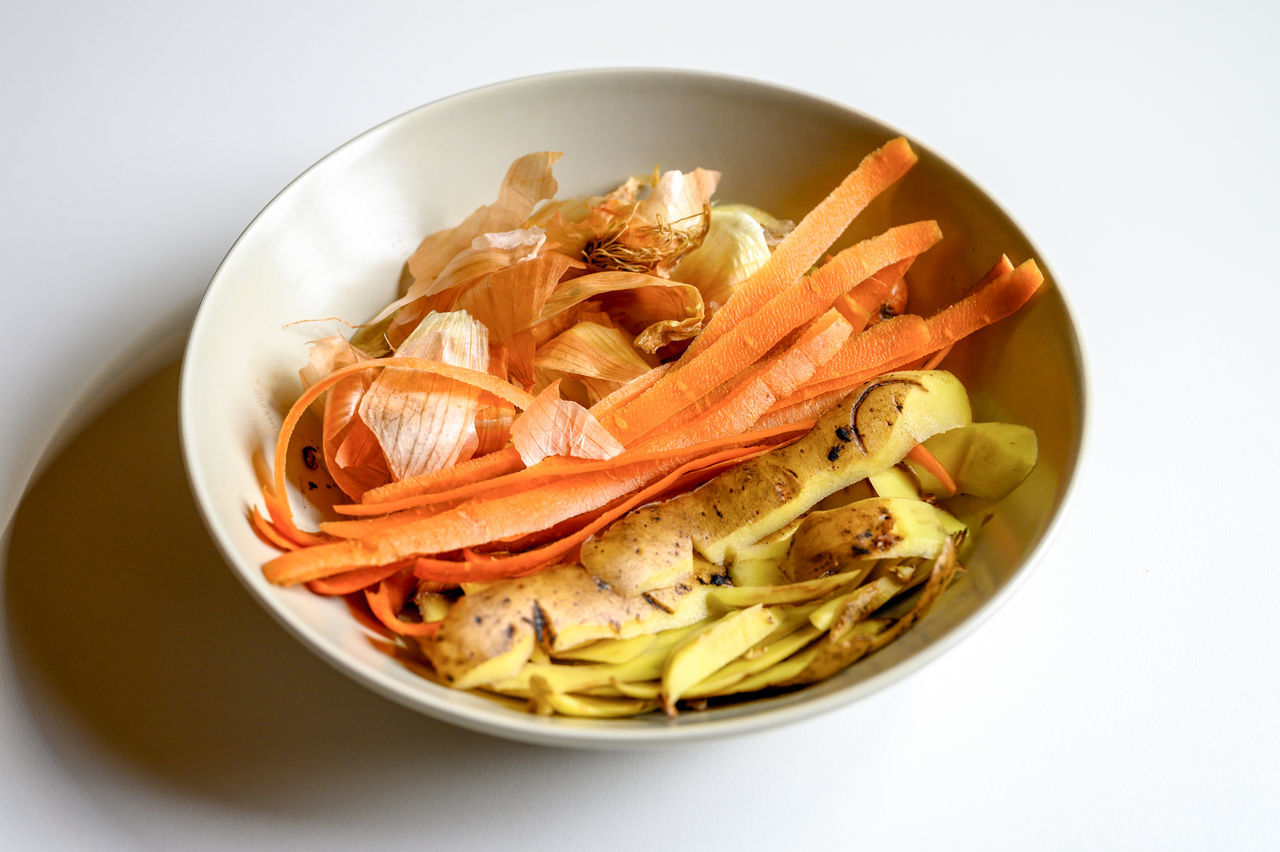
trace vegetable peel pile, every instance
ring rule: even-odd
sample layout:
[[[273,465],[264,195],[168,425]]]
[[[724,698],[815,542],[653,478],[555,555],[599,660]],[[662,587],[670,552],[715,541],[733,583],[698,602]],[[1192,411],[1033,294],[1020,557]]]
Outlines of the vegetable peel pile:
[[[315,340],[300,376],[306,388],[283,420],[270,468],[260,470],[263,504],[248,514],[256,533],[281,553],[263,566],[269,582],[343,597],[387,650],[437,682],[510,700],[535,713],[603,717],[686,710],[824,679],[894,640],[922,617],[959,571],[973,516],[945,509],[963,496],[989,506],[1017,486],[1036,463],[1035,435],[1016,424],[973,423],[963,384],[940,367],[953,344],[1020,310],[1044,282],[1033,259],[1016,266],[1003,255],[962,298],[928,317],[908,313],[912,262],[943,239],[936,221],[903,223],[824,257],[855,217],[917,162],[909,144],[899,137],[868,154],[841,184],[794,226],[752,207],[712,203],[720,174],[704,169],[631,178],[604,196],[556,200],[555,153],[532,153],[513,162],[495,200],[456,225],[428,236],[406,263],[400,296],[350,337]],[[299,527],[288,499],[289,459],[301,452],[347,496],[314,531]],[[306,418],[318,421],[319,446],[296,447],[295,431]]]

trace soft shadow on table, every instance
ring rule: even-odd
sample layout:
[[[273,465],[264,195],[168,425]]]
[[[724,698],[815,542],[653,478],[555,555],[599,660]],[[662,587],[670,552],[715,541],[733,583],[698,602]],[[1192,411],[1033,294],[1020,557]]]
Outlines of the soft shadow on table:
[[[419,786],[447,771],[452,783],[435,786],[423,812],[445,813],[464,804],[467,791],[494,785],[493,779],[549,759],[583,769],[614,759],[611,755],[538,749],[459,730],[392,704],[343,677],[304,649],[256,605],[222,561],[198,517],[181,465],[177,424],[178,366],[174,363],[142,382],[73,438],[30,488],[14,519],[4,585],[5,617],[21,694],[33,723],[70,771],[101,763],[84,745],[166,790],[268,813],[340,819],[376,799],[377,792]]]

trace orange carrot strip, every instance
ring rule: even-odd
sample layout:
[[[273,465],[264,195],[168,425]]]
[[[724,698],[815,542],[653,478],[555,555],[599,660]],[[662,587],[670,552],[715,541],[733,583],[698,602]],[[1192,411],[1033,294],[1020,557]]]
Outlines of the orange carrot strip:
[[[725,435],[691,445],[661,449],[635,448],[609,460],[594,461],[552,457],[529,468],[525,468],[488,480],[453,489],[376,504],[341,504],[334,507],[339,513],[355,516],[364,516],[408,509],[441,502],[477,499],[490,492],[501,491],[507,493],[536,487],[566,476],[608,470],[642,461],[654,461],[666,458],[711,452],[731,445],[763,442],[800,429],[803,425],[783,424],[781,429],[743,431],[739,434]]]
[[[412,496],[446,491],[524,469],[524,464],[515,448],[508,447],[485,456],[474,458],[444,469],[394,482],[365,492],[360,499],[363,504],[391,503]]]
[[[950,352],[953,346],[947,346],[935,353],[920,364],[919,370],[935,370]]]
[[[595,462],[590,460],[555,456],[544,460],[529,468],[521,468],[446,490],[410,495],[396,499],[373,503],[338,504],[333,507],[338,513],[351,516],[364,516],[383,515],[424,506],[432,506],[444,503],[457,503],[464,500],[478,497],[495,490],[505,490],[549,480],[568,473],[578,472],[578,468],[592,469],[589,465],[600,465],[600,469],[608,469],[616,464]]]
[[[758,422],[757,426],[777,425],[801,417],[811,417],[837,402],[852,388],[882,372],[904,368],[938,350],[950,346],[962,338],[1015,312],[1036,292],[1044,279],[1033,260],[1028,260],[1014,270],[999,277],[923,322],[927,334],[913,352],[904,348],[914,340],[906,334],[907,324],[915,326],[922,322],[916,315],[903,315],[873,326],[849,342],[874,335],[882,335],[891,342],[895,355],[866,367],[851,367],[840,359],[845,356],[843,352],[823,366],[822,370],[796,394],[776,405]],[[844,373],[831,378],[831,373]],[[921,339],[916,331],[916,343]]]
[[[904,314],[881,322],[849,338],[835,355],[820,366],[806,385],[817,386],[833,380],[843,380],[851,374],[871,367],[889,362],[899,355],[917,350],[928,343],[930,339],[927,325],[923,319],[913,314]]]
[[[771,408],[770,413],[814,397],[836,394],[838,398],[875,375],[898,367],[910,360],[917,358],[930,339],[926,322],[919,317],[908,313],[876,324],[849,339],[837,354],[821,366],[808,381],[794,393]]]
[[[329,596],[339,596],[361,591],[380,582],[405,567],[401,562],[383,566],[373,566],[314,580],[307,583],[308,589],[314,593]]]
[[[953,346],[949,345],[934,353],[922,362],[919,369],[924,370],[932,370],[936,369],[950,352]]]
[[[836,300],[834,306],[852,326],[855,333],[864,330],[892,289],[902,280],[903,276],[915,258],[909,258],[879,271],[874,275],[860,283]]]
[[[984,275],[970,290],[976,290],[986,286],[1006,274],[1013,271],[1014,266],[1006,254],[1002,254],[998,261]]]
[[[466,555],[470,550],[466,548],[462,549],[463,559],[448,559],[424,556],[419,556],[408,560],[409,567],[412,572],[416,572],[420,567],[426,566],[429,571],[431,566],[436,566],[443,570],[451,569],[461,565],[469,558]],[[444,586],[457,584],[442,584]]]
[[[262,492],[265,506],[271,523],[276,531],[291,541],[298,547],[307,547],[328,541],[325,537],[317,534],[299,529],[294,522],[291,509],[286,499],[281,498],[272,487],[263,487]]]
[[[1014,267],[1007,255],[1002,254],[1000,258],[982,278],[965,293],[968,295],[986,286],[1004,275],[1013,271]],[[952,346],[948,345],[925,360],[918,369],[929,370],[936,369],[939,365],[951,351]]]
[[[803,326],[781,341],[767,354],[754,364],[748,366],[664,424],[668,428],[690,422],[713,410],[724,406],[752,385],[764,382],[763,387],[773,388],[782,384],[801,384],[824,362],[834,355],[853,331],[847,322],[834,308]]]
[[[257,507],[250,507],[250,522],[261,539],[271,546],[285,550],[303,548],[329,540],[312,532],[302,532],[293,522],[293,515],[287,502],[276,498],[275,492],[271,487],[271,467],[261,450],[253,450],[253,472],[262,495],[262,504],[267,510],[264,518]]]
[[[272,523],[259,512],[258,507],[254,506],[249,508],[249,516],[250,524],[253,530],[263,542],[280,550],[284,551],[296,549],[299,545],[278,531]]]
[[[701,354],[799,279],[841,235],[853,220],[872,200],[906,173],[918,159],[905,139],[897,137],[866,156],[852,172],[823,201],[819,202],[779,244],[762,267],[736,288],[731,296],[687,349],[680,362],[682,367]]]
[[[255,525],[257,534],[269,544],[288,550],[309,546],[326,541],[325,537],[302,531],[294,523],[287,502],[277,499],[271,484],[273,471],[260,449],[252,452],[252,464],[267,514],[264,518],[256,507],[251,507],[250,522]],[[256,513],[258,521],[253,520]]]
[[[264,574],[273,584],[289,585],[364,566],[383,564],[419,555],[447,552],[537,530],[584,512],[638,488],[676,464],[668,461],[643,463],[622,470],[565,478],[553,489],[537,489],[456,508],[426,519],[408,522],[365,539],[343,540],[282,554],[264,565]]]
[[[412,587],[416,585],[416,579],[412,574],[402,573],[393,575],[379,582],[376,587],[365,590],[366,599],[372,612],[387,628],[400,635],[413,636],[427,636],[434,635],[440,627],[440,622],[408,622],[398,618],[398,612],[402,609]]]
[[[483,546],[484,553],[503,551],[514,553],[553,542],[572,534],[604,513],[612,510],[631,496],[625,495],[598,508],[566,520],[546,529],[525,535],[499,540]],[[723,467],[733,465],[750,457],[793,442],[812,429],[815,421],[811,420],[789,425],[783,428],[754,433],[765,437],[749,441],[754,448],[750,455],[745,455],[737,461],[725,461],[688,473],[673,486],[653,500],[666,499],[666,495],[694,487],[704,481],[704,474],[709,477],[708,471],[717,471]],[[470,549],[464,548],[464,559]]]
[[[870,317],[870,311],[864,310],[860,304],[852,297],[851,293],[844,293],[833,304],[834,309],[840,312],[855,329],[860,330],[865,326]]]
[[[369,565],[385,564],[419,555],[440,554],[542,529],[590,510],[642,488],[680,465],[700,460],[693,453],[677,457],[633,463],[610,470],[568,476],[547,487],[498,496],[478,503],[468,503],[423,520],[411,521],[361,539],[341,540],[282,554],[264,565],[264,575],[273,584],[290,585]]]
[[[652,497],[653,502],[666,500],[680,493],[692,490],[701,485],[728,469],[777,448],[791,443],[799,437],[798,435],[790,439],[776,444],[754,448],[752,452],[739,457],[727,459],[686,473],[665,490]]]
[[[907,303],[910,295],[905,277],[898,279],[889,291],[880,307],[880,311],[872,316],[871,323],[894,316],[906,313]]]
[[[503,554],[515,554],[553,543],[573,534],[605,513],[628,499],[629,495],[624,495],[597,508],[565,520],[545,529],[522,535],[501,539],[473,549],[464,547],[462,554],[464,561],[482,561]]]
[[[356,592],[342,596],[343,601],[352,617],[363,627],[369,631],[388,640],[395,640],[395,634],[384,626],[370,610],[367,600],[362,589]],[[378,641],[369,636],[369,641],[376,648],[380,647]],[[394,647],[399,647],[397,642]]]
[[[1031,298],[1043,283],[1043,275],[1034,260],[1029,259],[1014,269],[939,312],[926,320],[930,333],[928,352],[952,345],[965,337],[1014,313]]]
[[[907,453],[906,458],[914,462],[937,479],[942,486],[946,496],[953,496],[957,490],[957,486],[953,478],[937,457],[922,444],[918,444]]]
[[[632,493],[616,499],[598,508],[569,519],[548,529],[527,535],[492,543],[481,553],[463,549],[464,558],[474,558],[466,554],[485,559],[508,559],[534,549],[557,543],[576,534],[601,517],[616,510],[636,496]],[[736,447],[718,454],[719,461],[697,460],[689,465],[690,469],[677,478],[671,479],[665,489],[651,489],[647,502],[660,501],[679,491],[694,487],[720,471],[795,440],[797,436],[791,436],[777,443],[748,447]],[[576,558],[576,545],[560,555],[559,561],[571,561]]]
[[[732,455],[721,461],[685,473],[664,489],[650,494],[647,502],[660,502],[697,487],[725,470],[778,447],[793,442],[798,436],[793,436],[781,442],[752,448],[740,456]],[[571,536],[596,519],[620,506],[629,498],[622,498],[547,531],[522,538],[512,542],[501,550],[515,554]],[[559,562],[572,562],[578,560],[579,543],[560,555]],[[491,553],[500,549],[495,547]]]
[[[848,391],[839,390],[797,400],[785,400],[772,408],[757,421],[757,426],[763,428],[773,427],[806,420],[812,422],[847,396]]]
[[[792,330],[827,310],[840,294],[875,271],[925,251],[942,238],[936,222],[924,221],[894,228],[843,251],[816,272],[794,283],[747,317],[696,356],[658,381],[654,386],[628,404],[608,414],[602,422],[626,446],[719,385],[744,366],[755,362]]]
[[[667,373],[672,364],[666,363],[658,366],[641,375],[599,400],[587,410],[598,419],[619,406],[628,402],[648,389]]]
[[[837,404],[856,387],[880,374],[899,369],[919,358],[929,339],[926,323],[918,316],[907,314],[877,323],[850,340],[838,355],[821,368],[820,372],[793,394],[772,406],[754,425],[756,429],[777,428],[798,421],[815,418]]]
[[[689,472],[728,461],[739,461],[749,455],[756,454],[756,448],[736,448],[686,463],[669,472],[660,479],[643,488],[628,499],[595,519],[575,533],[546,546],[505,557],[486,557],[467,563],[466,568],[452,569],[441,568],[438,563],[427,570],[415,567],[414,572],[416,577],[443,582],[467,582],[523,576],[554,564],[563,556],[600,530],[637,506],[649,501],[663,492]]]
[[[658,449],[685,446],[747,431],[778,400],[789,396],[813,374],[820,364],[835,353],[852,332],[850,325],[838,312],[831,310],[815,321],[802,333],[794,344],[748,368],[712,393],[644,437],[640,446]]]
[[[320,524],[321,531],[327,535],[340,539],[362,538],[385,529],[391,529],[406,522],[431,517],[459,505],[463,500],[450,500],[411,508],[402,511],[382,513],[378,515],[324,522]]]

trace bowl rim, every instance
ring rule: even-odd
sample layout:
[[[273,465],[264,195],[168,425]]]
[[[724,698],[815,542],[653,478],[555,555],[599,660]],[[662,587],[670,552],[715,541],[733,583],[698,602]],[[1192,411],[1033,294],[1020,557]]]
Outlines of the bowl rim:
[[[637,66],[586,68],[530,75],[475,86],[410,108],[359,133],[308,166],[272,197],[241,231],[220,261],[203,292],[188,331],[179,380],[179,428],[183,462],[202,523],[235,576],[264,609],[304,645],[336,669],[384,697],[445,722],[482,733],[533,744],[602,749],[631,749],[699,742],[758,731],[820,715],[857,702],[926,667],[984,624],[1024,583],[1052,545],[1078,498],[1080,476],[1091,434],[1090,369],[1071,301],[1041,250],[1018,219],[981,182],[924,143],[875,116],[840,101],[800,89],[745,76],[693,69]],[[433,696],[430,690],[413,690],[370,671],[345,656],[332,638],[319,633],[251,583],[247,572],[261,568],[242,563],[231,542],[214,520],[215,508],[189,438],[194,428],[191,400],[196,396],[191,355],[199,338],[213,292],[232,256],[283,197],[333,158],[408,117],[499,89],[593,77],[621,78],[630,76],[718,82],[808,101],[843,112],[911,139],[912,145],[964,179],[988,199],[1023,237],[1062,301],[1078,372],[1079,420],[1074,438],[1077,450],[1067,474],[1059,506],[1031,551],[1000,588],[931,643],[894,665],[838,691],[779,706],[763,706],[745,714],[678,725],[629,726],[518,714],[492,701],[476,707],[459,707],[451,695]]]

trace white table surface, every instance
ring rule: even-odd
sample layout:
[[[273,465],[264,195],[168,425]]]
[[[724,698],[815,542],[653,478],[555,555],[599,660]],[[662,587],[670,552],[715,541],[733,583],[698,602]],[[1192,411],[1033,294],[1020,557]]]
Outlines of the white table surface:
[[[0,849],[411,848],[643,849],[785,844],[780,848],[1065,849],[1277,848],[1280,843],[1280,659],[1277,629],[1276,364],[1280,119],[1279,15],[1273,3],[657,3],[454,5],[411,3],[9,4],[0,17],[1,303],[8,347],[0,363],[0,577]],[[1092,430],[1074,508],[1020,593],[964,642],[922,671],[860,703],[786,729],[669,751],[632,754],[584,753],[513,744],[451,728],[389,703],[329,670],[260,611],[221,564],[196,517],[177,458],[175,367],[194,306],[223,253],[255,212],[304,167],[361,130],[423,102],[497,80],[567,67],[675,65],[772,80],[858,106],[944,153],[999,197],[1037,240],[1077,312],[1091,369]]]

